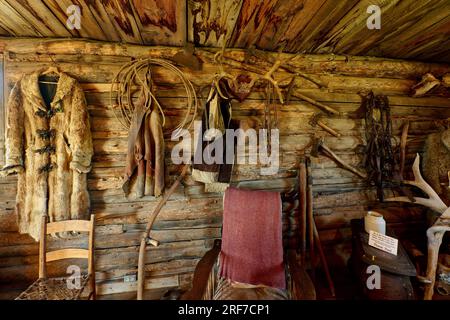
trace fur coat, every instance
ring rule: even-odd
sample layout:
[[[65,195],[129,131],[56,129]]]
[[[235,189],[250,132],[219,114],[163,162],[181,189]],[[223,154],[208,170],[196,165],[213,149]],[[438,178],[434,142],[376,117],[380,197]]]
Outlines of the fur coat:
[[[77,81],[66,74],[60,73],[54,97],[50,97],[51,104],[46,104],[39,86],[39,77],[42,72],[38,71],[23,76],[15,85],[10,95],[7,107],[6,148],[6,162],[2,171],[3,175],[18,174],[18,181],[16,201],[16,211],[18,218],[19,233],[28,233],[38,241],[41,216],[48,215],[51,221],[55,221],[86,218],[89,210],[89,196],[87,190],[87,174],[91,168],[91,160],[93,153],[93,147],[86,101],[82,88]]]
[[[425,144],[425,150],[422,163],[423,175],[425,179],[430,185],[443,199],[445,203],[450,204],[449,178],[450,164],[450,128],[442,132],[433,133],[427,136]]]

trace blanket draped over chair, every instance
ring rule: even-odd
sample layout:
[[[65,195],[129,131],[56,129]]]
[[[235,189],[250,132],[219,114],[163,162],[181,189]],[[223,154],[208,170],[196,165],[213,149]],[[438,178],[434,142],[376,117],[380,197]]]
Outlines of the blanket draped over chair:
[[[282,230],[282,204],[280,194],[276,192],[245,190],[229,188],[225,191],[224,202],[222,245],[220,256],[220,276],[241,283],[256,285],[263,285],[281,289],[285,289],[285,273],[283,259]]]

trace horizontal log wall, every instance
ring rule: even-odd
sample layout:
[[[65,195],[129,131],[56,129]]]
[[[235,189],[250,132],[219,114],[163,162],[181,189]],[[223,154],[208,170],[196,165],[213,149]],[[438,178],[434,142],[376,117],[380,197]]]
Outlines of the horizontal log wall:
[[[120,188],[125,158],[127,135],[111,111],[109,97],[110,81],[122,65],[134,58],[156,56],[170,59],[180,48],[148,47],[83,41],[29,40],[5,40],[0,40],[0,51],[3,55],[5,98],[21,74],[55,64],[63,71],[78,79],[84,88],[88,104],[95,151],[93,169],[88,178],[93,213],[97,215],[96,268],[100,294],[132,292],[136,290],[136,282],[124,283],[124,276],[136,273],[139,241],[149,214],[156,204],[156,198],[147,197],[137,200],[127,199]],[[450,118],[449,100],[441,97],[412,98],[408,96],[409,89],[423,73],[432,71],[437,77],[450,71],[450,66],[361,57],[345,57],[329,55],[300,55],[289,62],[289,68],[301,72],[323,84],[323,89],[302,78],[297,78],[293,93],[301,93],[337,109],[343,115],[325,119],[329,126],[343,133],[341,138],[332,137],[309,124],[307,119],[318,110],[309,103],[293,98],[288,105],[279,106],[279,120],[281,159],[279,174],[272,177],[260,177],[258,167],[247,165],[237,166],[232,179],[235,184],[246,187],[291,191],[296,189],[297,164],[309,144],[314,133],[325,136],[325,143],[346,161],[355,166],[361,166],[362,153],[358,153],[359,146],[364,143],[364,124],[362,119],[349,116],[360,106],[359,90],[368,89],[388,95],[393,119],[394,133],[398,140],[404,120],[410,120],[410,141],[408,145],[407,169],[415,153],[422,150],[425,135],[438,130],[435,121]],[[205,193],[202,186],[188,177],[163,209],[151,234],[162,243],[158,248],[150,248],[146,258],[147,288],[156,290],[175,287],[188,287],[196,264],[216,238],[220,237],[222,199],[219,194]],[[322,240],[343,262],[342,245],[347,244],[350,236],[349,219],[362,217],[367,208],[375,203],[375,192],[356,177],[327,158],[321,156],[313,160],[314,206],[316,218]],[[0,286],[6,287],[12,283],[28,283],[37,277],[38,246],[28,235],[18,235],[14,211],[16,178],[8,177],[0,181]],[[168,128],[182,118],[185,105],[184,92],[173,74],[155,67],[155,81],[158,87],[157,93],[168,117]],[[256,88],[244,103],[233,102],[233,116],[250,127],[261,128],[263,123],[264,100],[261,88]],[[400,207],[392,207],[384,210],[388,222],[399,231],[417,230],[423,217],[421,209],[404,210]],[[246,53],[240,50],[226,51],[226,71],[234,74],[266,71],[271,66],[258,60],[242,65]],[[218,67],[212,62],[214,51],[196,50],[203,63],[203,71],[193,71],[182,67],[196,87],[208,85]],[[296,206],[293,195],[284,205],[285,218],[284,223],[286,240],[295,245],[297,230]],[[173,181],[179,168],[168,161],[169,180]],[[54,273],[65,273],[64,266],[56,262],[50,270]],[[83,238],[64,242],[64,246],[87,244]],[[282,69],[274,75],[279,80],[290,75]],[[167,141],[167,159],[174,142]],[[50,242],[53,247],[62,247],[55,241]],[[0,117],[5,111],[0,101]],[[0,148],[4,147],[4,141],[0,139]]]

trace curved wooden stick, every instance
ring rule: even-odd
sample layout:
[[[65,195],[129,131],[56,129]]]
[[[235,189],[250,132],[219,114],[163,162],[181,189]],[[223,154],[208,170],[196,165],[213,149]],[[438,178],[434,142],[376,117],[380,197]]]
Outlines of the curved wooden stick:
[[[183,168],[181,173],[175,181],[170,188],[164,195],[159,202],[151,214],[144,233],[140,244],[138,264],[138,281],[137,296],[137,300],[142,300],[143,298],[144,287],[145,279],[145,274],[144,270],[145,264],[145,255],[147,242],[148,243],[155,245],[158,243],[153,240],[155,239],[150,239],[149,236],[151,230],[154,222],[156,218],[167,201],[174,192],[179,185],[186,174],[190,164],[186,164]]]
[[[406,154],[406,147],[410,122],[408,121],[407,120],[402,129],[402,133],[400,143],[400,170],[399,168],[401,180],[404,176],[404,169]]]

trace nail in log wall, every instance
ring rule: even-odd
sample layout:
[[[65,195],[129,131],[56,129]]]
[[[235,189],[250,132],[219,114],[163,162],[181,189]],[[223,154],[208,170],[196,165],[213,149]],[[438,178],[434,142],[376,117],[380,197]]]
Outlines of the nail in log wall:
[[[182,49],[67,40],[0,40],[0,52],[3,56],[5,98],[21,75],[56,63],[60,69],[78,79],[84,88],[88,104],[95,151],[92,171],[88,177],[92,211],[97,215],[96,266],[99,294],[135,292],[136,282],[124,282],[124,276],[136,273],[139,241],[148,216],[158,201],[151,196],[135,200],[125,198],[120,188],[125,159],[127,135],[114,116],[109,106],[110,81],[122,65],[134,58],[151,56],[168,59]],[[411,164],[414,154],[421,151],[426,134],[437,131],[435,120],[450,118],[449,100],[442,97],[411,98],[407,95],[409,89],[424,72],[433,72],[436,77],[450,71],[449,65],[430,64],[362,57],[346,57],[330,55],[300,55],[290,62],[290,68],[299,71],[324,84],[324,88],[298,77],[293,89],[343,112],[342,116],[323,119],[328,125],[342,133],[340,138],[332,137],[309,124],[308,119],[318,110],[309,103],[295,99],[287,105],[279,106],[280,149],[281,153],[279,173],[272,177],[260,177],[258,167],[246,165],[236,166],[232,181],[239,186],[295,192],[298,160],[314,133],[324,134],[326,144],[347,162],[355,166],[361,166],[362,154],[358,153],[359,145],[364,144],[364,125],[362,119],[349,117],[360,105],[359,90],[368,89],[388,95],[393,119],[394,135],[399,139],[404,121],[409,119],[411,140],[408,145],[407,168]],[[205,193],[202,186],[188,177],[163,209],[151,234],[162,243],[158,248],[150,248],[146,258],[147,286],[157,297],[165,288],[189,287],[195,265],[221,233],[222,197],[218,194]],[[322,156],[313,160],[314,208],[321,239],[331,251],[330,258],[341,264],[348,255],[349,219],[362,217],[368,206],[374,203],[375,192],[352,174],[336,166],[334,162]],[[4,292],[13,287],[21,288],[37,278],[38,246],[28,235],[18,235],[14,211],[16,180],[13,176],[0,180],[0,287]],[[183,90],[174,75],[160,68],[154,68],[155,80],[160,101],[168,117],[168,128],[179,122],[184,113],[185,102]],[[244,103],[233,103],[233,116],[247,126],[257,129],[263,126],[264,99],[261,88],[257,88]],[[401,232],[421,229],[422,210],[391,205],[389,210],[384,210],[387,222]],[[232,74],[267,71],[270,66],[258,60],[242,65],[245,53],[239,50],[226,50],[226,70]],[[197,54],[204,63],[202,72],[183,69],[196,87],[208,85],[217,69],[212,60],[214,50],[198,49]],[[295,245],[298,232],[296,195],[286,198],[284,205],[284,223],[286,244]],[[169,172],[168,181],[173,181],[180,167],[170,163],[170,151],[175,143],[168,140],[166,153]],[[76,238],[65,242],[49,241],[52,247],[87,244],[84,239]],[[61,263],[51,266],[52,273],[64,274],[66,269]],[[281,70],[274,75],[278,79],[286,78],[288,72]],[[5,108],[2,100],[0,115],[3,124]],[[3,152],[3,133],[0,143]]]

